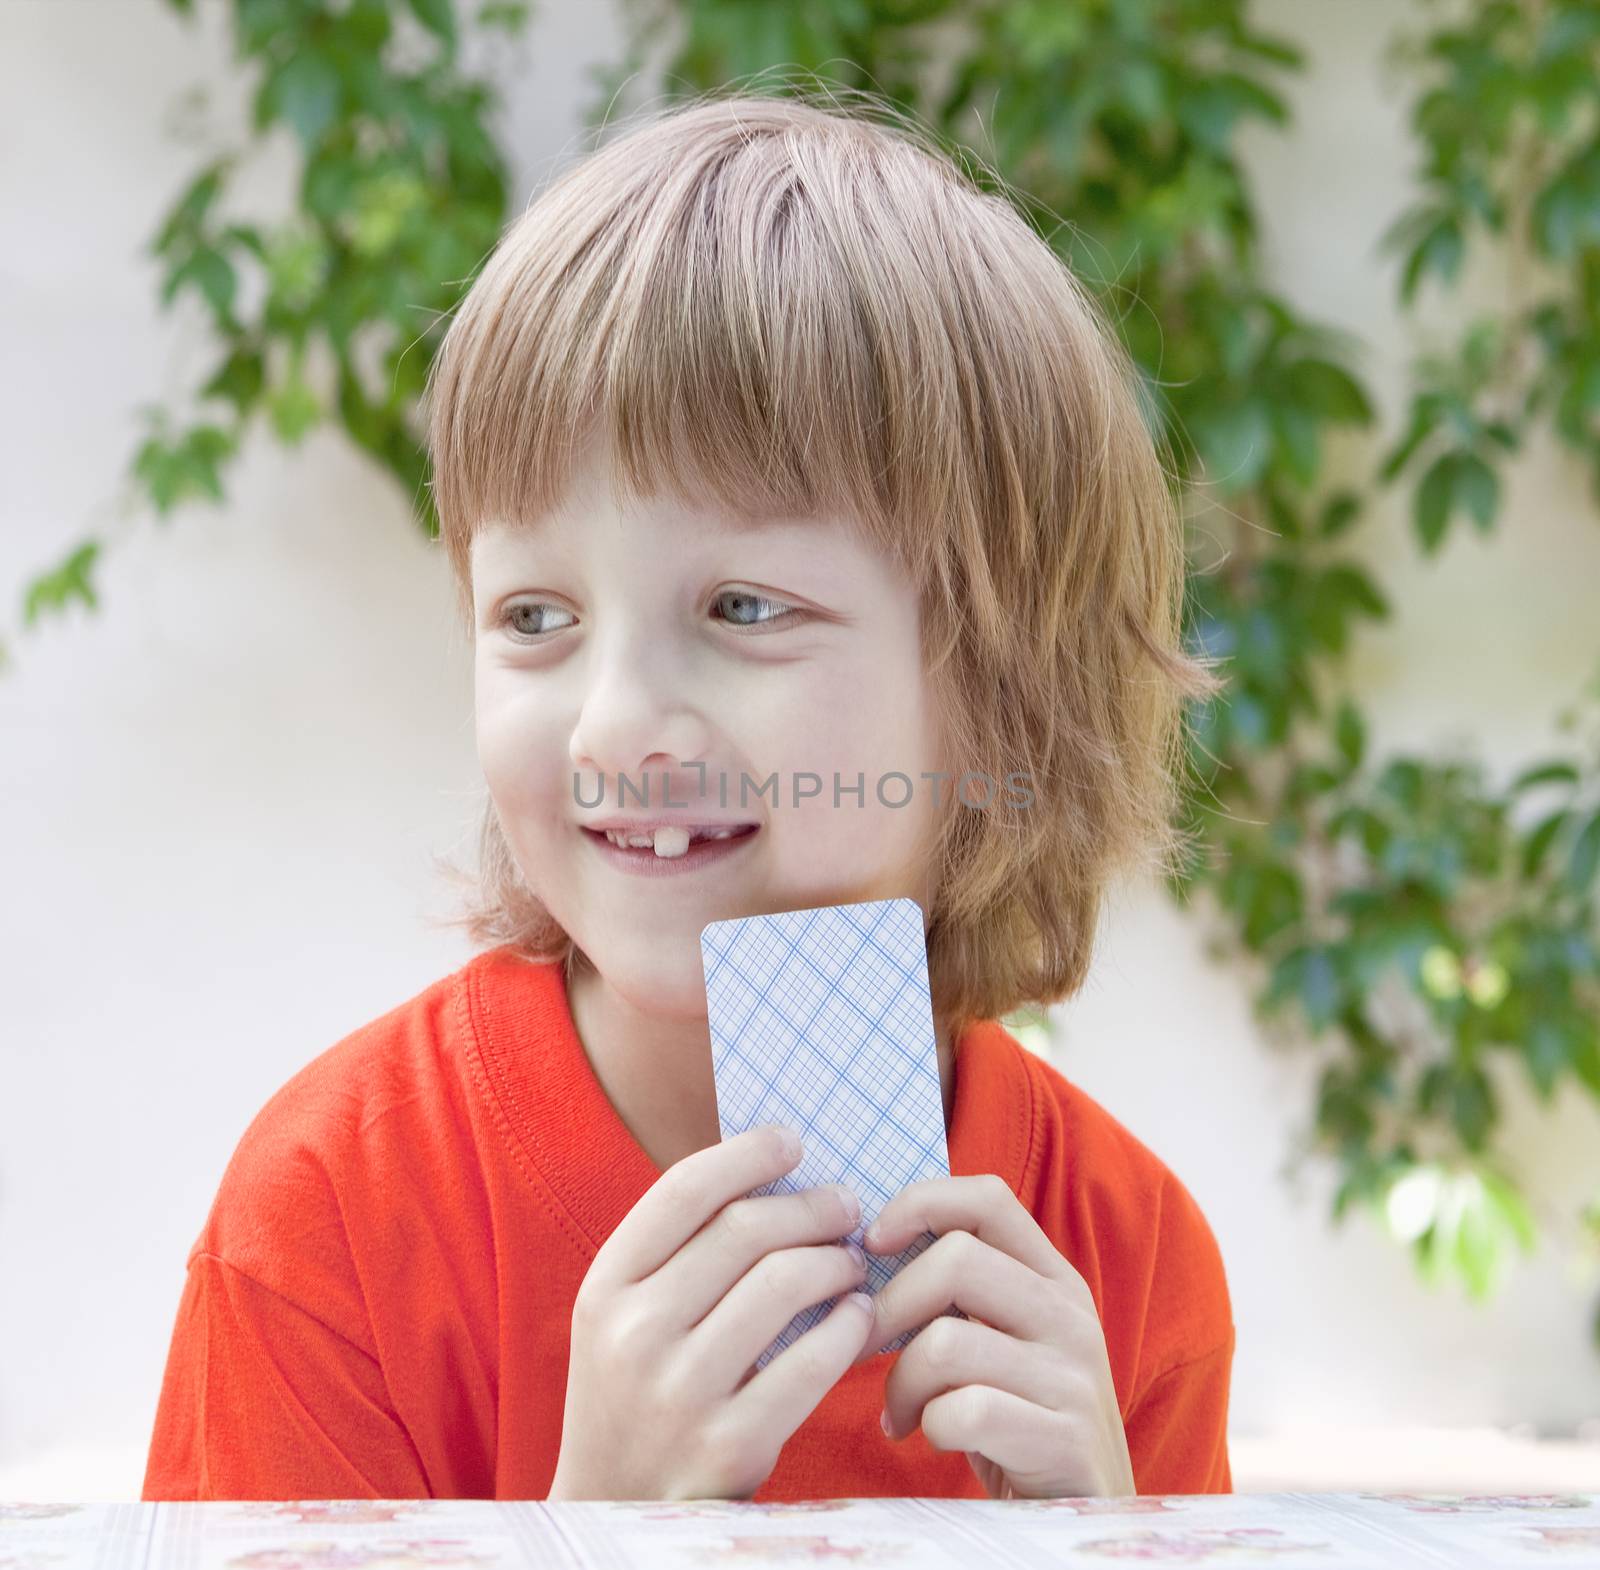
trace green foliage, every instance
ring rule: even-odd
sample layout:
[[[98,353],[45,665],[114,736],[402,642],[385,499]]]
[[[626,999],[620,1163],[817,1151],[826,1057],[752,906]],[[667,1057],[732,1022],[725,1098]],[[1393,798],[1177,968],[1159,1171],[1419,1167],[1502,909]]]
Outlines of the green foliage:
[[[1336,1167],[1335,1220],[1359,1205],[1381,1219],[1430,1282],[1448,1275],[1485,1297],[1537,1235],[1527,1203],[1496,1144],[1508,1075],[1549,1103],[1567,1085],[1600,1100],[1600,727],[1588,702],[1561,717],[1571,744],[1497,787],[1472,760],[1373,755],[1366,722],[1340,668],[1364,624],[1393,614],[1382,587],[1349,548],[1376,490],[1404,483],[1419,549],[1436,556],[1459,521],[1486,535],[1500,526],[1504,466],[1541,424],[1600,474],[1600,5],[1594,0],[1455,0],[1448,17],[1392,42],[1393,59],[1415,85],[1416,197],[1384,237],[1403,311],[1460,285],[1479,259],[1504,261],[1512,286],[1449,347],[1418,356],[1401,429],[1380,433],[1358,342],[1307,320],[1263,283],[1252,194],[1235,151],[1241,131],[1286,126],[1302,53],[1252,27],[1244,0],[807,0],[627,0],[626,57],[600,79],[596,119],[672,38],[655,98],[737,82],[778,93],[828,83],[874,90],[921,117],[952,150],[980,149],[979,182],[1005,189],[1058,253],[1104,298],[1140,369],[1150,424],[1182,471],[1210,568],[1196,561],[1185,638],[1224,663],[1225,694],[1192,707],[1184,816],[1202,851],[1171,883],[1179,899],[1206,891],[1233,951],[1253,961],[1261,1025],[1318,1058],[1316,1093],[1302,1140]],[[530,7],[499,0],[214,0],[230,9],[237,60],[249,78],[255,139],[290,137],[301,162],[296,209],[282,222],[229,213],[231,184],[251,145],[206,158],[154,234],[162,302],[190,301],[210,322],[216,355],[184,416],[152,410],[130,476],[154,514],[223,497],[227,467],[255,420],[286,445],[331,424],[397,476],[435,533],[414,418],[443,317],[496,240],[507,208],[504,163],[487,128],[493,98],[457,61],[469,28],[521,29]],[[92,538],[28,588],[26,616],[95,601]],[[1329,457],[1335,435],[1378,447],[1366,486]],[[1600,1248],[1600,1194],[1581,1219]],[[1045,1022],[1027,1010],[1010,1023],[1037,1033]]]
[[[1045,238],[1106,299],[1144,376],[1150,420],[1202,500],[1210,545],[1225,535],[1221,566],[1192,577],[1187,641],[1224,662],[1225,694],[1191,708],[1187,820],[1203,851],[1172,883],[1180,897],[1208,888],[1236,948],[1259,962],[1261,1020],[1322,1056],[1308,1141],[1339,1167],[1335,1218],[1359,1201],[1385,1220],[1429,1281],[1450,1273],[1483,1297],[1536,1237],[1526,1202],[1496,1153],[1501,1067],[1523,1075],[1545,1101],[1568,1081],[1600,1100],[1600,987],[1595,892],[1600,853],[1600,736],[1572,758],[1535,764],[1500,790],[1472,762],[1369,756],[1367,726],[1353,696],[1326,697],[1361,626],[1392,614],[1380,584],[1345,550],[1373,494],[1329,471],[1329,437],[1376,424],[1355,343],[1303,318],[1262,283],[1252,196],[1234,150],[1241,128],[1287,123],[1286,83],[1304,64],[1298,49],[1253,30],[1240,0],[1020,0],[977,7],[840,0],[793,8],[702,0],[632,0],[629,52],[596,107],[604,107],[673,22],[681,42],[664,67],[670,96],[735,82],[779,93],[830,84],[875,90],[918,114],[953,149],[976,147]],[[1478,246],[1529,247],[1559,269],[1536,302],[1472,322],[1455,351],[1420,358],[1405,426],[1374,462],[1373,486],[1409,479],[1417,541],[1435,554],[1458,518],[1487,534],[1499,524],[1503,465],[1543,409],[1568,443],[1592,455],[1600,410],[1600,242],[1594,142],[1594,0],[1533,8],[1465,0],[1466,24],[1433,31],[1409,47],[1421,84],[1412,124],[1424,157],[1417,202],[1390,231],[1402,304],[1459,281]]]
[[[158,515],[164,516],[184,501],[203,497],[219,503],[224,498],[220,466],[236,451],[236,432],[211,424],[194,425],[177,437],[170,434],[164,411],[148,411],[153,433],[139,448],[132,463],[133,474],[142,485]]]
[[[1418,199],[1391,227],[1383,243],[1401,257],[1400,298],[1408,304],[1421,288],[1455,283],[1474,245],[1492,244],[1516,263],[1519,283],[1528,287],[1503,314],[1474,323],[1451,360],[1426,360],[1407,432],[1385,462],[1386,478],[1422,455],[1429,459],[1414,515],[1418,534],[1429,551],[1440,543],[1453,513],[1464,512],[1485,531],[1492,525],[1500,491],[1494,465],[1521,446],[1537,416],[1551,409],[1554,434],[1590,463],[1595,494],[1600,500],[1600,123],[1600,6],[1593,0],[1546,0],[1538,5],[1472,0],[1456,24],[1393,40],[1390,58],[1420,75],[1426,86],[1413,105],[1411,123],[1423,153]]]
[[[160,302],[198,304],[210,323],[215,360],[181,411],[147,410],[150,431],[129,465],[134,494],[161,519],[189,501],[222,502],[226,470],[258,418],[279,442],[295,446],[322,423],[332,423],[402,483],[428,536],[438,534],[420,443],[417,403],[448,312],[495,243],[508,212],[505,162],[487,127],[493,102],[488,86],[465,75],[457,63],[459,20],[453,0],[219,0],[231,13],[234,56],[248,84],[253,142],[207,159],[159,223],[149,251],[161,266]],[[249,152],[286,133],[298,148],[299,176],[295,210],[281,221],[244,221],[227,214],[232,185]],[[84,542],[25,591],[25,622],[76,599],[96,604],[89,576],[98,555]],[[524,4],[485,4],[475,13],[478,24],[517,31],[529,16]],[[194,0],[166,0],[180,15],[194,12]]]
[[[90,575],[95,560],[101,548],[101,542],[92,538],[80,544],[54,572],[36,579],[29,586],[24,603],[24,622],[31,626],[42,610],[60,610],[72,599],[80,600],[91,609],[97,608],[98,601]]]

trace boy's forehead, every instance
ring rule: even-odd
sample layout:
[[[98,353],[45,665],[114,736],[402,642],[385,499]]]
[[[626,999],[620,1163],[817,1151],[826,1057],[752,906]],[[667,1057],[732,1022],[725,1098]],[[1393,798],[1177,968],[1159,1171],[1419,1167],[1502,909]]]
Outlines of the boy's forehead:
[[[812,542],[840,527],[838,520],[816,515],[769,512],[738,512],[718,503],[685,502],[672,497],[653,497],[622,509],[639,521],[652,522],[665,528],[714,536],[746,536],[754,534],[776,537],[797,533]],[[510,558],[533,545],[552,544],[572,528],[595,522],[594,515],[584,503],[572,502],[525,518],[489,518],[482,521],[472,536],[471,553],[474,561]]]

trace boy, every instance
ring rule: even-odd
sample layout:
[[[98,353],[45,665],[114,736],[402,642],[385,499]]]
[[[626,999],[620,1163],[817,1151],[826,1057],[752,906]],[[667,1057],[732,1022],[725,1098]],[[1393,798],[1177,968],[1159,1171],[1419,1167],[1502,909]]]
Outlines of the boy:
[[[474,643],[477,745],[487,784],[478,899],[465,921],[484,952],[315,1059],[272,1098],[244,1135],[193,1251],[162,1390],[143,1497],[812,1498],[885,1494],[1011,1498],[1229,1491],[1226,1412],[1234,1333],[1221,1257],[1199,1207],[1154,1153],[997,1023],[1020,1005],[1067,997],[1086,974],[1101,895],[1119,869],[1176,847],[1171,808],[1183,699],[1215,684],[1179,647],[1183,560],[1178,512],[1133,392],[1135,373],[1089,299],[1032,229],[915,136],[821,103],[714,94],[644,124],[564,173],[507,233],[460,308],[432,369],[429,436],[444,540]],[[922,905],[952,1177],[903,1189],[862,1241],[892,1253],[927,1229],[938,1238],[871,1301],[846,1240],[862,1219],[839,1188],[754,1196],[798,1158],[774,1128],[720,1142],[698,935],[715,918],[904,896]],[[756,1357],[802,1307],[837,1298],[828,1316],[757,1373]],[[1028,793],[963,791],[972,772],[998,781],[1021,771]],[[903,805],[880,788],[890,775],[921,783]]]

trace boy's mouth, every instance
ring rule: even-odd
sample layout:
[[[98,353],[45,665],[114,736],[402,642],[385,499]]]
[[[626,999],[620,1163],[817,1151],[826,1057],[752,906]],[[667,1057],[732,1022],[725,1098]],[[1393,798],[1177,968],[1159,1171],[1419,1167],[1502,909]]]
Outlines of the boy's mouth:
[[[757,824],[712,824],[696,825],[672,823],[600,829],[583,826],[583,832],[591,838],[625,855],[641,860],[677,860],[687,858],[699,859],[732,841],[750,838],[760,830]]]

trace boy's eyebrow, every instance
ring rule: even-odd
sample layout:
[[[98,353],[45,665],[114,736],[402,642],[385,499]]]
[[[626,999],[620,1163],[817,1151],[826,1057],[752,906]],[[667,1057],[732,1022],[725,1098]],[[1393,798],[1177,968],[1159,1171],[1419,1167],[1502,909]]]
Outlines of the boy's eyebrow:
[[[816,514],[757,513],[753,514],[725,514],[707,510],[694,512],[692,517],[715,531],[733,534],[770,532],[787,528],[821,533],[830,527],[831,520]],[[494,533],[513,538],[534,539],[547,532],[551,515],[547,512],[513,521],[495,519],[486,521],[480,527],[479,533]]]
[[[742,515],[726,520],[713,517],[709,521],[715,526],[722,527],[731,532],[741,533],[783,528],[807,529],[815,531],[827,527],[828,521],[818,515],[800,514],[755,514]]]

